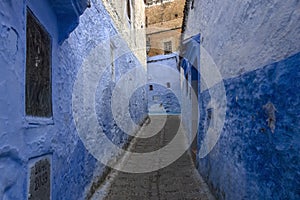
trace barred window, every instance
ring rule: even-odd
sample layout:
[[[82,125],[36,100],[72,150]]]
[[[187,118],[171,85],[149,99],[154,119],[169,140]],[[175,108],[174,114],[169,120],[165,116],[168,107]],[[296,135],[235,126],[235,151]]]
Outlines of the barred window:
[[[27,8],[27,15],[26,38],[26,74],[25,97],[26,115],[30,116],[45,117],[52,117],[52,104],[51,71],[51,41],[50,37],[48,33],[31,11]]]
[[[164,42],[164,54],[167,54],[172,53],[172,42],[170,41],[166,42]]]

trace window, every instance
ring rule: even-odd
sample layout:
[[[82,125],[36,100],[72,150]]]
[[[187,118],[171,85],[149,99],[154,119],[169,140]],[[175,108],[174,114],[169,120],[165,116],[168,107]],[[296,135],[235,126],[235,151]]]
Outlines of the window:
[[[192,0],[191,5],[191,9],[194,9],[194,0]]]
[[[153,89],[153,85],[149,85],[149,90],[152,91]]]
[[[144,3],[149,6],[152,5],[160,3],[162,4],[163,3],[171,1],[172,0],[144,0]]]
[[[207,129],[209,126],[214,127],[214,109],[212,108],[207,108],[207,114],[206,125]]]
[[[186,89],[186,95],[188,95],[188,85],[189,79],[188,78],[188,74],[185,75]]]
[[[151,98],[155,101],[156,101],[160,99],[158,95],[156,95]]]
[[[164,54],[167,54],[172,53],[172,42],[170,41],[166,42],[164,42]]]
[[[151,42],[151,41],[150,37],[147,37],[146,44],[148,46],[150,46]]]
[[[127,0],[127,6],[126,4],[127,8],[127,16],[129,20],[130,22],[131,20],[131,9],[130,0]]]
[[[166,86],[167,84],[167,88],[170,88],[171,86],[170,82],[167,82]]]
[[[26,38],[26,77],[25,96],[26,115],[30,116],[43,117],[52,117],[52,104],[51,71],[51,40],[49,35],[46,31],[41,25],[37,19],[29,9],[27,9],[27,15]]]
[[[150,51],[151,45],[150,37],[147,37],[146,44],[146,52],[148,53]]]

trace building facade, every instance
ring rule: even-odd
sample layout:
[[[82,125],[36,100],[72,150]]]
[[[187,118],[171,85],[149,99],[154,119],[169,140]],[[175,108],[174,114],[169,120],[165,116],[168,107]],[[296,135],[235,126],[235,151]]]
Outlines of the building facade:
[[[162,1],[146,1],[146,10],[145,8],[146,16],[146,26],[147,54],[149,57],[159,55],[168,54],[173,52],[177,52],[180,44],[181,28],[183,17],[184,0],[166,0]]]
[[[0,125],[0,199],[84,199],[89,197],[100,183],[108,168],[97,160],[86,147],[84,142],[79,135],[77,122],[89,119],[88,115],[83,118],[75,118],[74,104],[79,102],[84,106],[86,98],[81,98],[85,93],[74,95],[74,88],[85,63],[103,63],[93,67],[104,71],[99,81],[94,83],[97,87],[95,108],[99,122],[108,138],[117,145],[123,147],[130,140],[129,136],[119,129],[113,116],[109,111],[112,92],[118,80],[131,69],[137,66],[144,66],[145,59],[140,56],[133,40],[136,28],[124,37],[114,20],[114,16],[102,1],[73,0],[51,1],[27,0],[25,1],[0,1],[1,24],[0,37],[0,64],[1,68],[0,79],[0,104],[1,108]],[[141,123],[147,115],[147,102],[145,90],[143,88],[130,99],[130,109],[136,123]],[[90,61],[90,55],[100,44],[101,48],[98,52],[95,62]],[[127,49],[126,53],[113,57],[119,49]],[[116,12],[125,19],[129,14],[119,11],[115,8]],[[141,16],[141,22],[133,20],[132,24],[145,22]],[[119,43],[114,42],[111,38],[119,38]],[[138,37],[145,41],[143,34]],[[133,8],[130,13],[135,16]],[[142,3],[139,8],[144,8]],[[93,78],[88,76],[86,80]]]
[[[177,68],[179,59],[177,54],[169,54],[167,55],[160,55],[148,58],[147,64],[148,63],[147,67],[148,81],[148,106],[149,114],[166,114],[164,113],[171,114],[180,114],[181,111],[180,106],[181,95],[180,86],[180,79],[178,74],[178,70]]]
[[[300,4],[296,1],[249,2],[241,1],[218,1],[188,0],[186,4],[183,28],[184,32],[183,41],[181,71],[186,77],[182,80],[183,90],[198,92],[200,122],[195,146],[197,158],[196,164],[199,171],[219,199],[299,199],[300,173],[299,156],[300,144],[299,129],[300,97],[299,93],[300,79],[299,65],[300,61],[300,33],[299,14]],[[183,118],[192,119],[192,109],[198,108],[192,103],[186,103],[185,110]],[[185,123],[189,133],[191,130],[191,123],[189,119]],[[194,69],[200,73],[193,73]]]
[[[135,54],[146,69],[146,55],[145,50],[146,46],[145,33],[145,6],[143,1],[128,0],[124,0],[120,2],[119,0],[111,0],[109,1],[102,1],[106,9],[112,18],[115,25],[120,34],[124,37],[131,49],[135,50]]]

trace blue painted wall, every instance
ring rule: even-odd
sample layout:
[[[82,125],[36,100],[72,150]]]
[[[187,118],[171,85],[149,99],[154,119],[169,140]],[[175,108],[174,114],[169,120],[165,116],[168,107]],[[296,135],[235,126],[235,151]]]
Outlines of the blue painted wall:
[[[28,165],[33,158],[45,155],[50,156],[52,165],[52,199],[83,199],[85,195],[89,191],[92,181],[96,181],[99,176],[104,172],[105,166],[94,159],[84,146],[77,134],[72,114],[72,91],[77,73],[82,63],[92,48],[102,41],[118,33],[109,15],[101,3],[93,4],[91,8],[86,10],[80,18],[75,18],[70,27],[75,28],[78,22],[77,28],[70,34],[60,27],[61,21],[57,21],[57,9],[50,3],[54,1],[25,0],[19,1],[8,0],[0,2],[0,65],[1,69],[0,78],[0,176],[0,199],[27,199],[28,181]],[[45,120],[40,118],[29,118],[25,114],[25,97],[26,29],[26,6],[30,8],[52,37],[52,84],[53,118]],[[126,144],[128,136],[119,130],[117,135],[111,130],[115,128],[115,123],[107,111],[110,102],[109,95],[116,81],[129,69],[134,67],[138,62],[134,55],[130,53],[116,61],[116,78],[112,81],[107,77],[102,80],[104,88],[108,92],[99,94],[103,100],[99,112],[107,115],[107,117],[99,117],[107,127],[106,134],[111,137],[115,137],[114,142],[122,146]],[[147,114],[146,96],[137,93],[132,98],[134,106],[131,112],[135,114],[134,118],[137,122],[141,122]],[[62,44],[60,39],[69,35],[68,39],[64,40]],[[103,49],[104,54],[110,49]]]
[[[147,84],[153,86],[153,90],[152,91],[148,90],[148,98],[149,114],[161,114],[165,113],[172,114],[180,114],[181,110],[180,109],[180,101],[172,91],[165,86],[158,84],[152,83]]]
[[[220,199],[300,199],[300,136],[299,132],[300,128],[300,70],[299,66],[300,60],[300,53],[283,60],[266,66],[257,70],[246,73],[238,77],[224,80],[227,98],[227,108],[225,124],[220,139],[217,144],[209,155],[203,159],[198,159],[198,170],[213,189]],[[200,124],[199,141],[199,147],[207,129],[207,110],[205,110],[210,100],[209,91],[205,91],[201,94],[201,98],[203,109]],[[267,123],[268,116],[263,107],[269,102],[273,103],[276,109],[276,120],[274,134]]]
[[[148,88],[147,86],[148,94],[148,108],[150,114],[160,114],[164,113],[173,114],[181,114],[181,107],[180,103],[181,99],[180,84],[180,75],[177,69],[178,63],[178,59],[179,59],[177,54],[170,54],[168,55],[160,55],[148,58],[148,66],[147,64],[148,72],[147,70],[148,76]],[[150,90],[150,85],[153,85],[153,90]],[[168,82],[170,87],[168,89]]]
[[[220,122],[221,114],[217,115],[216,112],[222,108],[226,109],[225,123],[220,138],[209,154],[203,158],[197,157],[197,167],[199,171],[219,199],[299,199],[300,189],[299,176],[300,172],[299,155],[300,146],[299,129],[299,106],[300,102],[299,95],[300,80],[299,63],[299,51],[300,28],[299,19],[300,2],[292,0],[284,1],[277,0],[269,1],[254,1],[232,0],[214,1],[196,0],[193,7],[188,3],[186,7],[185,30],[182,37],[184,42],[200,32],[201,50],[196,56],[200,57],[201,85],[199,85],[200,121],[198,136],[198,152],[207,137],[207,131],[210,124],[215,125]],[[266,105],[273,105],[276,109],[274,115],[266,112]],[[226,105],[222,105],[223,91],[219,90],[224,85],[226,94]],[[270,118],[275,126],[274,130],[267,124]],[[207,78],[215,81],[212,83],[206,82]]]
[[[111,96],[116,85],[122,76],[134,68],[140,65],[138,59],[132,54],[125,54],[115,59],[115,77],[112,77],[111,74],[110,65],[105,72],[100,80],[96,95],[97,102],[96,103],[96,111],[98,116],[98,120],[104,132],[109,139],[116,145],[120,147],[124,146],[132,137],[131,137],[121,129],[118,126],[113,116],[111,108],[112,108],[112,96]],[[146,93],[146,85],[145,87],[137,88],[130,98],[129,103],[129,116],[123,116],[126,117],[130,117],[136,124],[141,125],[145,119],[148,115],[148,111]],[[116,34],[117,33],[112,33],[112,36]]]
[[[198,123],[199,123],[197,118],[199,111],[199,97],[198,97],[200,90],[200,57],[200,34],[198,34],[188,39],[183,42],[181,48],[186,50],[183,52],[181,52],[180,66],[181,80],[182,102],[182,119],[181,119],[187,133],[189,140],[193,140],[193,136],[197,131]],[[195,137],[192,146],[195,152],[195,145],[197,139]]]

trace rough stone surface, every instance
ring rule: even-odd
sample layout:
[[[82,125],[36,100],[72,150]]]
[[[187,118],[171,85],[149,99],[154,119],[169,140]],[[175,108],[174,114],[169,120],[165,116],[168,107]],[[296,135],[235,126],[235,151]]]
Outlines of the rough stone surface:
[[[147,173],[137,174],[133,174],[114,171],[111,173],[106,181],[107,185],[103,188],[99,188],[91,199],[96,200],[102,199],[109,200],[125,199],[136,200],[144,199],[151,200],[159,200],[157,199],[166,200],[180,200],[184,199],[189,200],[196,199],[207,200],[211,200],[215,199],[208,187],[194,167],[189,154],[186,151],[179,159],[170,165],[162,169]],[[132,151],[137,152],[150,152],[165,146],[172,139],[177,131],[178,126],[180,122],[180,118],[175,115],[168,117],[165,127],[154,137],[143,139],[139,139],[134,143]],[[152,163],[159,162],[159,159],[154,159]]]

